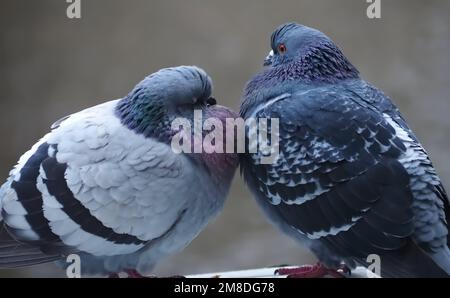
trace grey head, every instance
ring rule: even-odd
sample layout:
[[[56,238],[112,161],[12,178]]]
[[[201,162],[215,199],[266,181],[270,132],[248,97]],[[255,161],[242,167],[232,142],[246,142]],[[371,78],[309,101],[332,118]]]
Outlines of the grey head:
[[[191,105],[195,104],[206,103],[210,98],[212,90],[212,80],[203,69],[195,66],[180,66],[178,67],[164,68],[155,73],[149,75],[134,88],[130,93],[140,93],[143,91],[143,96],[153,101],[162,101],[169,108],[173,108],[182,105]]]
[[[222,137],[222,142],[225,147],[226,135],[226,120],[238,117],[231,109],[218,105],[215,99],[211,96],[212,90],[212,81],[205,71],[195,66],[180,66],[162,69],[148,76],[134,87],[129,94],[118,102],[115,112],[121,123],[134,132],[167,144],[171,144],[172,138],[180,131],[171,129],[173,121],[177,118],[183,118],[189,121],[191,126],[190,132],[192,138],[196,137],[194,128],[195,124],[194,111],[201,111],[202,119],[215,118],[222,122],[222,131],[216,129],[211,132],[203,129],[203,138],[209,133],[213,134],[215,139]],[[208,154],[203,152],[199,154],[191,153],[187,154],[194,162],[204,167],[219,181],[230,181],[237,164],[237,154]]]
[[[257,106],[261,105],[268,99],[273,98],[291,89],[306,88],[323,84],[334,84],[344,80],[353,79],[359,79],[359,73],[330,38],[318,30],[296,23],[286,23],[275,29],[270,38],[271,51],[264,61],[266,68],[252,78],[246,85],[240,112],[241,116],[245,117]]]
[[[216,100],[211,96],[212,88],[212,81],[205,71],[195,66],[181,66],[162,69],[148,76],[135,86],[127,96],[120,100],[116,108],[116,114],[124,125],[139,134],[143,134],[147,137],[152,137],[165,142],[169,142],[172,135],[170,128],[171,121],[177,117],[185,117],[192,118],[193,110],[198,109],[204,110],[216,104]]]
[[[318,30],[296,23],[287,23],[280,26],[272,33],[270,41],[272,50],[264,61],[264,65],[274,68],[284,66],[289,76],[294,79],[303,79],[306,81],[321,81],[334,80],[358,77],[358,72],[332,40],[323,33]]]

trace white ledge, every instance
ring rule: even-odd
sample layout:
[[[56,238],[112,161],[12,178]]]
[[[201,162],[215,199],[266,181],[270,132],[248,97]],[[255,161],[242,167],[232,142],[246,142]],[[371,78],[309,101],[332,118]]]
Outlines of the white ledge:
[[[302,266],[285,266],[283,267],[273,267],[253,269],[242,270],[234,271],[220,272],[201,274],[187,275],[186,278],[286,278],[288,275],[279,275],[274,273],[278,269],[282,269],[297,268]],[[347,277],[354,278],[381,278],[371,271],[363,267],[357,267],[356,269],[352,270],[350,275]]]

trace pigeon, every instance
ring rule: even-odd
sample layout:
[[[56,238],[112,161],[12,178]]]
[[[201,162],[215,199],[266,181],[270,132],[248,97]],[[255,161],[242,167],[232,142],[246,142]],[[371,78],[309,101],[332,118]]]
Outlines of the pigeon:
[[[427,153],[397,108],[384,93],[364,80],[334,42],[321,31],[296,23],[287,23],[278,27],[271,35],[271,51],[264,61],[265,68],[248,82],[244,91],[240,111],[241,118],[269,119],[271,123],[278,118],[278,131],[272,132],[268,128],[269,140],[273,134],[278,137],[278,153],[271,163],[261,162],[268,152],[260,151],[240,155],[240,169],[246,183],[267,217],[283,232],[297,240],[318,258],[320,266],[331,270],[352,269],[359,265],[376,271],[374,257],[379,259],[379,269],[382,277],[448,277],[450,273],[450,259],[448,225],[450,217],[450,207],[448,197]],[[299,277],[318,277],[305,274],[305,268],[301,268]],[[320,274],[328,271],[315,267],[311,272]]]
[[[212,95],[212,81],[205,71],[195,66],[180,66],[161,70],[146,77],[125,97],[92,107],[64,118],[54,124],[51,131],[23,155],[0,190],[0,201],[2,225],[8,237],[0,239],[0,268],[14,268],[56,261],[67,268],[67,257],[75,253],[79,256],[82,274],[95,275],[113,275],[124,272],[136,277],[149,272],[161,259],[185,248],[222,209],[238,162],[237,154],[174,152],[171,140],[176,134],[189,132],[186,127],[175,127],[171,125],[175,118],[187,119],[188,123],[193,124],[195,111],[200,111],[204,117],[222,120],[238,117],[233,111],[217,104]],[[220,137],[222,132],[214,129],[214,135]]]

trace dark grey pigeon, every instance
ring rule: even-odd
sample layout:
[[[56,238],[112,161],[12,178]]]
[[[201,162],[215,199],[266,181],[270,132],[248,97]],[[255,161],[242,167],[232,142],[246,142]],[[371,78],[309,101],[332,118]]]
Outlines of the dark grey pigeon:
[[[1,224],[9,234],[10,240],[0,239],[0,268],[13,268],[64,259],[68,254],[77,253],[81,258],[81,272],[88,274],[109,274],[126,270],[133,277],[147,272],[164,257],[185,248],[222,208],[238,162],[236,154],[204,153],[195,154],[187,153],[176,154],[171,146],[171,138],[180,130],[170,125],[175,118],[183,117],[193,126],[195,109],[206,118],[214,117],[225,123],[226,118],[234,118],[235,114],[227,108],[217,105],[215,99],[211,97],[212,87],[211,80],[205,72],[197,67],[183,66],[161,70],[145,78],[124,98],[108,102],[71,115],[54,124],[51,131],[21,157],[16,167],[11,171],[9,180],[0,188]],[[224,134],[216,129],[213,134],[218,137]]]
[[[240,157],[241,170],[246,182],[262,208],[275,225],[310,249],[327,268],[336,269],[344,263],[349,269],[359,265],[368,266],[367,257],[372,254],[380,255],[382,277],[447,277],[450,273],[450,258],[448,228],[450,209],[448,198],[428,155],[396,107],[386,95],[362,79],[357,70],[330,39],[320,31],[290,22],[279,27],[271,35],[271,51],[264,64],[269,66],[250,80],[246,87],[240,113],[243,118],[279,118],[279,157],[271,164],[261,164],[262,153],[246,154]]]

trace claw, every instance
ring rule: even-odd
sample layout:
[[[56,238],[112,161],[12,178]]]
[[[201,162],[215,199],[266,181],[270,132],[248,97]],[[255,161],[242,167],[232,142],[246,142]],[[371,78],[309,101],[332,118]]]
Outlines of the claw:
[[[337,270],[328,268],[320,263],[313,265],[305,265],[300,267],[294,268],[281,268],[276,270],[275,273],[277,275],[287,275],[287,278],[321,278],[329,276],[336,278],[344,278],[346,271],[350,270],[346,267],[340,268]],[[339,269],[343,271],[343,273],[339,272]]]
[[[127,277],[125,278],[148,278],[148,277],[141,275],[137,270],[133,269],[128,269],[123,272],[127,274]],[[107,277],[112,278],[121,278],[120,273],[112,273]]]
[[[130,270],[126,270],[124,271],[128,274],[128,278],[146,278],[146,276],[141,275],[137,270],[133,269],[128,269]]]

